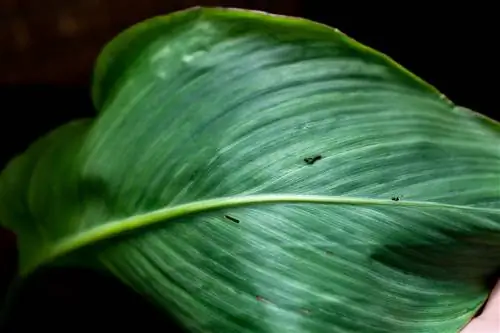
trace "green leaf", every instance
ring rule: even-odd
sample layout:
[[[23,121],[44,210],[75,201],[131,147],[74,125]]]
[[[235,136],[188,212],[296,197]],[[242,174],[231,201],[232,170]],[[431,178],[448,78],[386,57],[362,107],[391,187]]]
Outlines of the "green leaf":
[[[488,296],[486,281],[500,265],[500,124],[449,101],[434,88],[383,55],[356,42],[336,30],[307,20],[239,10],[196,8],[145,21],[119,35],[103,51],[96,64],[92,94],[98,113],[94,119],[73,122],[46,135],[8,165],[0,177],[0,221],[19,235],[21,276],[25,276],[41,266],[73,265],[108,271],[175,317],[191,332],[245,333],[354,332],[456,332],[467,323]]]

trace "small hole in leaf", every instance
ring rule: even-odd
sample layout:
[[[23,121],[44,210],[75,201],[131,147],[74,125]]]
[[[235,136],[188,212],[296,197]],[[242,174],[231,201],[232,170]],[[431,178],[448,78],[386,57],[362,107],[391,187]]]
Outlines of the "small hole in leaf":
[[[400,197],[397,197],[395,196],[390,199],[393,201],[399,201],[400,199]]]
[[[313,157],[310,157],[304,158],[304,162],[309,165],[311,165],[318,161],[322,159],[322,156],[321,155],[317,155]]]
[[[233,222],[237,223],[241,222],[239,220],[233,217],[228,215],[224,215],[225,218]]]

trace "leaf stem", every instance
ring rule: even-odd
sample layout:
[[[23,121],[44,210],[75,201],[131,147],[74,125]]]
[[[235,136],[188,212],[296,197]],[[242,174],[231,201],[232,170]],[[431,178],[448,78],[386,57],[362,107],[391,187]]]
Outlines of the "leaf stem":
[[[500,209],[475,207],[432,202],[414,201],[394,201],[390,199],[378,199],[320,195],[274,194],[263,194],[261,195],[235,196],[203,200],[174,206],[169,206],[150,212],[133,216],[123,219],[108,222],[74,236],[62,240],[55,244],[50,251],[28,263],[21,270],[20,275],[25,276],[41,265],[54,259],[94,243],[115,237],[129,231],[167,221],[184,216],[225,208],[267,204],[286,203],[297,203],[339,205],[374,206],[394,206],[411,207],[464,210],[500,214]]]

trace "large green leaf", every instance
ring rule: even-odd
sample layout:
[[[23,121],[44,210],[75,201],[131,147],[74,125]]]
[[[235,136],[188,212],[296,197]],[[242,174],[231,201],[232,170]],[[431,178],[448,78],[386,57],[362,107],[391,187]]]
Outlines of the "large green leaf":
[[[485,281],[500,265],[500,124],[467,109],[455,106],[435,89],[383,55],[356,42],[336,30],[306,20],[246,11],[198,8],[148,20],[122,33],[105,48],[96,64],[93,93],[98,115],[92,120],[77,121],[51,132],[10,163],[0,178],[0,221],[19,235],[21,277],[44,265],[78,265],[110,272],[175,317],[192,332],[216,333],[322,332],[456,332],[467,323],[488,296]]]

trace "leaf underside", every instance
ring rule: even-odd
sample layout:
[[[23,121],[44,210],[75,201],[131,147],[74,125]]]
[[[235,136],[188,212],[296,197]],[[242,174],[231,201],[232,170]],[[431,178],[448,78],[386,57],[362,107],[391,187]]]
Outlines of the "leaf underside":
[[[240,10],[196,8],[145,21],[119,35],[103,51],[96,64],[93,86],[97,117],[64,125],[34,143],[24,154],[13,160],[0,176],[0,222],[17,233],[20,249],[20,273],[24,276],[44,265],[75,265],[108,271],[175,317],[191,332],[314,332],[440,332],[456,332],[467,323],[488,296],[485,281],[500,265],[500,128],[497,122],[451,103],[434,88],[383,55],[356,42],[334,29],[306,20]]]

